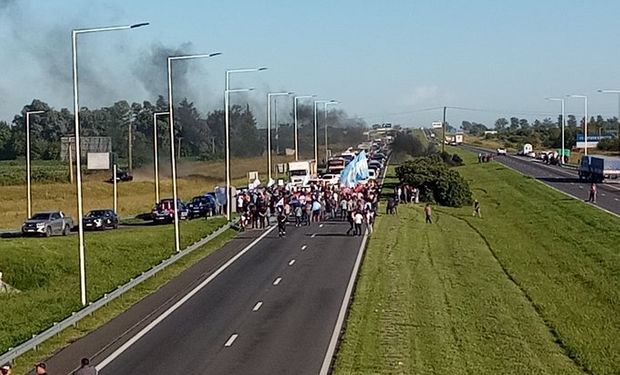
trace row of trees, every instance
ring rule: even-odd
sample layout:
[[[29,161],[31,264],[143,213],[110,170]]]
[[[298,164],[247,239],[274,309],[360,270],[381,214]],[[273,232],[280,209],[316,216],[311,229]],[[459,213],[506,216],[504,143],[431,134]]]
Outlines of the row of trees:
[[[148,101],[130,104],[126,101],[118,101],[111,106],[96,109],[82,108],[80,112],[81,135],[86,137],[93,136],[104,136],[112,138],[112,151],[120,158],[127,159],[129,151],[129,129],[132,128],[133,164],[139,165],[153,161],[153,114],[168,110],[166,100],[160,96],[154,104]],[[46,111],[42,114],[31,116],[31,154],[34,159],[56,160],[60,158],[60,137],[73,135],[74,124],[73,115],[68,109],[55,110],[44,102],[36,99],[23,108],[20,114],[15,116],[12,123],[0,122],[0,160],[8,160],[23,157],[26,151],[25,116],[27,111]],[[225,143],[225,115],[223,110],[215,110],[203,116],[191,101],[184,99],[175,106],[175,137],[180,140],[181,146],[179,152],[182,156],[205,159],[223,158]],[[248,157],[262,155],[266,149],[266,129],[258,127],[256,118],[249,106],[232,105],[230,111],[231,155],[241,157]],[[364,122],[349,119],[343,111],[331,111],[327,120],[330,144],[348,143],[352,144],[363,140]],[[311,106],[298,106],[300,153],[311,151],[314,143],[313,110]],[[294,125],[289,123],[278,123],[278,131],[273,130],[273,134],[278,134],[278,139],[272,142],[282,150],[293,145]],[[160,148],[164,157],[170,145],[168,122],[166,116],[160,116],[157,124]]]
[[[509,146],[512,146],[524,143],[530,143],[535,147],[561,148],[561,130],[562,118],[561,114],[555,122],[550,118],[546,118],[541,121],[537,119],[531,123],[526,119],[522,118],[512,117],[510,119],[500,118],[495,121],[493,130],[497,131],[497,135],[488,135],[488,137],[494,137],[504,142]],[[616,117],[605,119],[602,116],[590,117],[588,124],[590,135],[618,134],[618,120]],[[565,140],[567,147],[576,143],[577,138],[577,134],[583,134],[583,119],[579,124],[574,115],[568,115],[565,131]],[[482,123],[463,121],[461,127],[466,133],[477,136],[483,135],[485,131],[492,130]]]

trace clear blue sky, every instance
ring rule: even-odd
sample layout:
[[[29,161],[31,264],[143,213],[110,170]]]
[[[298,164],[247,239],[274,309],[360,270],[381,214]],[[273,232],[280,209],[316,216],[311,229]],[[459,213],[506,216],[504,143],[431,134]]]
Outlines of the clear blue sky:
[[[391,122],[411,126],[426,126],[440,117],[440,111],[413,112],[418,109],[445,105],[485,109],[490,112],[448,112],[448,121],[458,125],[463,119],[491,123],[498,117],[523,112],[527,118],[555,116],[560,106],[543,98],[581,92],[590,95],[590,112],[613,116],[618,112],[615,96],[596,94],[596,88],[620,88],[620,26],[620,0],[514,1],[266,1],[159,1],[77,1],[0,0],[0,59],[3,71],[0,75],[0,119],[8,120],[33,98],[39,98],[58,108],[71,106],[70,29],[148,21],[151,26],[137,30],[80,36],[81,104],[92,107],[108,105],[119,99],[142,101],[165,89],[164,61],[155,65],[149,55],[152,46],[175,49],[188,42],[183,51],[198,53],[220,51],[224,54],[212,60],[188,63],[187,81],[180,81],[179,94],[189,96],[203,112],[221,106],[225,69],[268,65],[268,72],[236,76],[233,86],[252,86],[258,89],[238,101],[249,100],[262,123],[265,91],[284,89],[341,101],[343,110],[372,122]],[[583,102],[572,98],[567,103],[567,112],[582,115]]]

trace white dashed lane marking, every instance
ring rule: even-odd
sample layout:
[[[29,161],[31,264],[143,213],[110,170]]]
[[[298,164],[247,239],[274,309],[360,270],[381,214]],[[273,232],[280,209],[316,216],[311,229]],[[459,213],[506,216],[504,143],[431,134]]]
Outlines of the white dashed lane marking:
[[[293,259],[289,261],[288,265],[291,266],[295,263],[295,259]]]
[[[233,345],[234,341],[237,339],[238,335],[239,334],[233,334],[228,340],[225,344],[225,347],[229,347]]]
[[[312,234],[311,238],[315,238],[316,237],[316,233]]]
[[[256,312],[257,311],[260,309],[263,304],[263,303],[264,302],[260,301],[258,302],[257,302],[255,306],[254,306],[252,311]]]
[[[275,279],[273,283],[273,285],[277,285],[276,286],[281,282],[282,278],[280,277],[279,277]]]
[[[302,252],[303,251],[307,249],[307,245],[303,245],[301,248]]]
[[[324,224],[320,224],[319,227],[322,228],[323,228]]]

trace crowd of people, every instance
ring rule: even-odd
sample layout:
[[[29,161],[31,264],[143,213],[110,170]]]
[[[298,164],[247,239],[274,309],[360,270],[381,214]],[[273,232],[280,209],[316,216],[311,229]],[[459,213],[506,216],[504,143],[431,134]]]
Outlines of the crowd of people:
[[[301,187],[297,186],[275,185],[240,192],[235,196],[237,213],[240,214],[240,226],[243,230],[247,228],[260,229],[270,226],[274,220],[277,224],[280,236],[286,236],[286,227],[289,223],[296,227],[308,226],[326,220],[349,221],[350,227],[345,234],[361,236],[363,232],[363,225],[372,234],[379,196],[379,187],[373,180],[367,184],[359,185],[355,188],[343,188],[337,185],[331,185],[325,182],[314,183]]]

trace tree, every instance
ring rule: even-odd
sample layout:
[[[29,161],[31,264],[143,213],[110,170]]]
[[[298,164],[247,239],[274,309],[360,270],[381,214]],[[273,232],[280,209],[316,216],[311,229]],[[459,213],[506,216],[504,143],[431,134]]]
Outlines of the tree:
[[[495,128],[497,131],[501,131],[505,130],[509,123],[507,119],[503,118],[499,118],[495,123]]]
[[[510,125],[509,130],[512,131],[516,131],[519,127],[519,119],[515,117],[511,117],[510,120]]]

